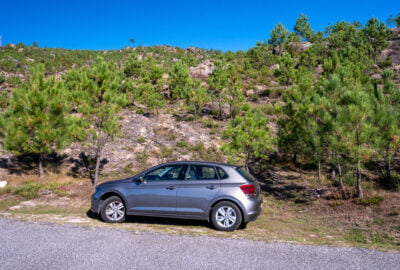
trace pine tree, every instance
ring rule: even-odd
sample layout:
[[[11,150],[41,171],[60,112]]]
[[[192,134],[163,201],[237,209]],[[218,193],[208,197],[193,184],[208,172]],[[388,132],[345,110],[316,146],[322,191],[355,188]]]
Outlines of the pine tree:
[[[234,119],[230,120],[227,128],[223,133],[224,138],[229,141],[222,146],[223,151],[228,154],[234,159],[238,159],[242,160],[247,171],[249,171],[249,163],[256,158],[267,158],[267,152],[272,150],[273,140],[269,132],[265,115],[259,110],[248,110],[244,116],[236,116]]]
[[[328,78],[322,80],[318,90],[319,94],[327,98],[324,110],[325,117],[324,120],[325,131],[326,131],[325,137],[327,149],[330,157],[329,158],[331,165],[332,180],[335,180],[337,171],[339,179],[339,187],[341,191],[345,190],[343,179],[342,170],[343,156],[346,155],[347,151],[343,142],[344,141],[343,132],[341,131],[342,123],[341,119],[338,119],[339,112],[341,109],[341,97],[344,96],[344,88],[342,85],[340,78],[337,74],[331,74]]]
[[[176,61],[172,67],[170,74],[170,87],[171,91],[170,96],[171,100],[175,100],[180,98],[184,99],[187,98],[189,89],[192,85],[192,80],[189,73],[189,68],[182,62],[180,61]]]
[[[145,73],[144,72],[143,65],[143,61],[139,61],[138,59],[138,55],[136,53],[132,53],[129,58],[125,64],[124,68],[124,72],[127,77],[133,77],[138,78],[142,77]]]
[[[165,101],[163,97],[157,88],[157,86],[153,86],[152,84],[146,84],[140,87],[141,88],[142,88],[140,97],[139,98],[140,102],[146,106],[148,110],[155,110],[156,112],[157,117],[159,113],[159,110],[165,106]]]
[[[381,22],[376,18],[372,17],[374,18],[369,19],[366,24],[364,29],[363,30],[364,34],[371,45],[370,52],[371,57],[376,61],[377,57],[382,50],[388,46],[388,40],[391,35],[391,34],[390,30],[386,27],[385,23]]]
[[[375,88],[374,105],[375,106],[374,117],[374,125],[376,128],[376,134],[373,136],[376,148],[380,157],[383,157],[385,164],[385,184],[390,186],[392,181],[391,172],[392,168],[391,167],[392,160],[398,149],[400,133],[399,126],[400,112],[398,106],[400,99],[400,90],[395,88],[395,86],[392,80],[393,76],[393,70],[384,70],[382,74],[383,84],[383,88]]]
[[[240,112],[240,108],[241,108],[245,101],[245,99],[242,88],[243,86],[242,81],[239,75],[237,70],[233,65],[229,65],[228,67],[227,74],[228,78],[229,78],[226,90],[226,100],[229,106],[229,113],[231,118],[233,118]]]
[[[314,90],[312,86],[313,80],[313,75],[302,69],[298,71],[296,78],[296,85],[288,90],[286,94],[282,97],[285,104],[282,109],[283,113],[278,121],[278,138],[279,148],[286,154],[291,154],[293,162],[296,163],[299,156],[312,155],[310,148],[310,140],[314,134],[311,134],[312,129],[310,128],[311,110],[312,108],[310,100]]]
[[[282,23],[279,23],[271,30],[270,35],[270,39],[268,40],[268,44],[271,45],[274,50],[275,53],[279,55],[282,54],[287,44],[289,43],[290,39],[290,31],[286,28],[284,27]]]
[[[356,169],[357,189],[357,195],[359,198],[363,198],[363,192],[361,183],[362,181],[362,170],[363,162],[368,159],[372,154],[372,150],[369,144],[371,139],[371,135],[374,134],[375,127],[371,124],[371,113],[373,110],[371,97],[367,89],[359,85],[357,85],[348,88],[342,100],[342,106],[338,113],[339,114],[338,118],[342,123],[342,130],[348,151],[348,154],[355,164]]]
[[[279,58],[279,64],[280,66],[278,72],[280,81],[285,85],[288,86],[292,83],[296,75],[295,66],[295,60],[289,53],[285,52]]]
[[[189,108],[193,109],[195,117],[199,116],[203,105],[210,100],[210,96],[209,96],[206,88],[201,85],[201,81],[199,80],[193,80],[193,85],[190,89],[186,100],[186,104]]]
[[[299,14],[301,15],[297,18],[296,23],[294,27],[295,33],[299,36],[304,40],[313,42],[315,37],[315,34],[311,27],[307,16],[303,14]]]
[[[218,104],[219,112],[219,119],[223,119],[224,118],[223,111],[223,107],[225,103],[226,105],[227,97],[226,93],[228,86],[229,82],[229,78],[227,68],[224,62],[216,62],[215,67],[215,69],[213,73],[208,79],[209,89],[212,94],[212,99]]]
[[[92,181],[94,188],[97,185],[99,176],[100,166],[103,151],[106,144],[114,139],[120,132],[119,118],[118,114],[126,103],[125,96],[119,92],[119,87],[121,79],[119,72],[114,64],[105,62],[102,58],[98,58],[94,64],[90,68],[84,67],[75,72],[74,76],[66,76],[74,102],[78,111],[81,115],[82,138],[85,144],[90,150],[95,163],[95,172]]]
[[[38,165],[40,178],[44,178],[44,168],[43,163],[47,154],[53,153],[61,149],[71,142],[70,131],[71,123],[71,119],[68,115],[69,107],[63,82],[57,80],[53,77],[45,78],[44,65],[40,64],[32,68],[26,83],[21,87],[13,90],[11,96],[9,105],[4,115],[4,145],[6,149],[18,155],[25,154],[34,154],[38,156]]]

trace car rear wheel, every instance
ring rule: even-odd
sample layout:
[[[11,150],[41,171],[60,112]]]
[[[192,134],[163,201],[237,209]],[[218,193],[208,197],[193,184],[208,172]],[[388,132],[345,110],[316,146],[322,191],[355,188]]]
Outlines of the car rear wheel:
[[[242,215],[240,209],[233,203],[228,201],[224,201],[215,205],[212,211],[211,216],[211,220],[214,226],[217,230],[226,231],[233,231],[237,229],[241,225],[242,221]]]
[[[104,202],[102,206],[101,212],[101,216],[104,222],[111,223],[120,223],[124,221],[126,216],[125,211],[125,206],[123,202],[120,197],[114,196],[107,198]]]

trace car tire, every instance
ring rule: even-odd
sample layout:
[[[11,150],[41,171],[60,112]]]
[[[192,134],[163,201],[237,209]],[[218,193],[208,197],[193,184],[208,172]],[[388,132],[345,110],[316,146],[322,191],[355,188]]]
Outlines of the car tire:
[[[117,196],[113,196],[108,198],[103,202],[101,209],[101,217],[104,222],[109,223],[120,223],[125,221],[126,213],[125,205],[121,198]]]
[[[237,229],[242,223],[242,215],[240,210],[238,206],[232,202],[226,201],[222,201],[215,205],[211,213],[211,221],[213,225],[217,230],[224,231],[233,231]]]

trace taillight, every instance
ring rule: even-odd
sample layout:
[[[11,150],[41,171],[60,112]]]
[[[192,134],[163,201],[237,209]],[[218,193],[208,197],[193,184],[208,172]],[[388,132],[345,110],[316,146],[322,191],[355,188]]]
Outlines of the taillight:
[[[240,188],[243,192],[245,195],[250,196],[255,196],[256,194],[256,189],[254,185],[249,184],[245,184],[245,185],[240,186]]]

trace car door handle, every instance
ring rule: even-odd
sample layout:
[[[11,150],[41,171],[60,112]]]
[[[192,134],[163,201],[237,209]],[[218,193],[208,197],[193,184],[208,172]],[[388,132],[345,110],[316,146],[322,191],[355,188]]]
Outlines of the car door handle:
[[[215,186],[213,185],[209,185],[205,187],[208,189],[213,190],[215,189]]]
[[[177,188],[174,186],[167,186],[166,189],[171,190],[173,190]]]

